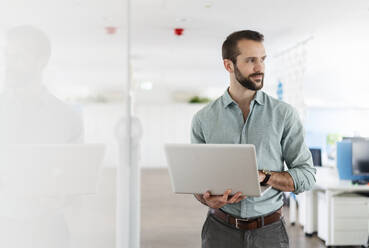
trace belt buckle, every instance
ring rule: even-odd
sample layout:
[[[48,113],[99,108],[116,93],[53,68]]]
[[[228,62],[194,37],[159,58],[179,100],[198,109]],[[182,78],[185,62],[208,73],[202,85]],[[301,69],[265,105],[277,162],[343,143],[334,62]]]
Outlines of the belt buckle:
[[[241,229],[239,227],[239,221],[247,221],[250,219],[248,218],[235,218],[235,222],[237,222],[235,224],[237,229]]]

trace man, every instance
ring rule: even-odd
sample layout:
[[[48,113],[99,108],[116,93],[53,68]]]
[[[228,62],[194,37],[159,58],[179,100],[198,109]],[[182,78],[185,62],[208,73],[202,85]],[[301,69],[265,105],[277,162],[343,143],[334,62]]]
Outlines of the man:
[[[264,185],[269,185],[273,187],[261,197],[247,197],[238,192],[234,194],[228,189],[222,196],[212,196],[210,192],[194,195],[200,202],[209,207],[209,214],[204,224],[201,236],[203,248],[246,247],[274,248],[279,247],[289,247],[289,241],[281,211],[283,191],[298,193],[311,189],[315,182],[315,171],[310,153],[304,142],[303,128],[296,111],[288,104],[273,98],[261,91],[264,80],[264,63],[266,56],[263,44],[263,35],[254,31],[246,30],[233,33],[227,37],[222,46],[222,54],[225,68],[230,74],[230,83],[229,87],[222,96],[199,111],[194,117],[192,123],[191,139],[192,143],[237,144],[255,144],[259,170],[259,181]],[[289,169],[284,172],[284,161]]]

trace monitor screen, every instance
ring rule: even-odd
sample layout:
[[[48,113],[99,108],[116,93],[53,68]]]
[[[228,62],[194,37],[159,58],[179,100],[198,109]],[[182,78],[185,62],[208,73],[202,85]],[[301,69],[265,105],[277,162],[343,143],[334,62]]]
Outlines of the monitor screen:
[[[309,148],[310,151],[312,155],[313,163],[314,166],[322,166],[321,149],[319,148]]]
[[[354,140],[356,141],[352,141],[352,170],[354,175],[369,175],[369,141],[367,140]]]

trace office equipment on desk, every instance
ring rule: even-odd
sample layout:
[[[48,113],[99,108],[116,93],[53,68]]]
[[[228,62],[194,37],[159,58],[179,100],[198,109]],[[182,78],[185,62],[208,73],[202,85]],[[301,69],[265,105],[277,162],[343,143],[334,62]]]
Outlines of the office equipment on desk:
[[[341,140],[346,141],[352,141],[350,142],[355,141],[362,141],[369,140],[369,138],[367,137],[355,136],[353,137],[345,136],[341,138],[343,139]]]
[[[356,141],[352,143],[352,167],[353,173],[354,175],[363,176],[369,176],[369,141]]]
[[[319,148],[309,148],[310,151],[312,155],[313,163],[314,166],[322,166],[321,151],[321,149]]]
[[[365,162],[367,157],[369,160],[369,150],[366,154],[365,151],[369,146],[369,140],[362,138],[354,137],[356,138],[349,139],[347,138],[340,142],[337,142],[337,168],[340,180],[351,180],[353,181],[358,180],[362,180],[369,181],[369,177],[368,168],[364,169],[365,165],[369,166],[369,161]],[[365,161],[360,163],[358,166],[358,161]]]
[[[297,222],[303,225],[304,232],[307,236],[311,236],[314,232],[318,232],[318,237],[324,240],[326,246],[347,245],[367,245],[369,229],[369,198],[363,195],[369,193],[369,185],[353,185],[351,180],[340,180],[337,172],[335,168],[326,167],[318,167],[316,177],[317,181],[312,190],[301,193],[296,198],[299,204],[298,218]],[[297,204],[293,203],[290,207]]]

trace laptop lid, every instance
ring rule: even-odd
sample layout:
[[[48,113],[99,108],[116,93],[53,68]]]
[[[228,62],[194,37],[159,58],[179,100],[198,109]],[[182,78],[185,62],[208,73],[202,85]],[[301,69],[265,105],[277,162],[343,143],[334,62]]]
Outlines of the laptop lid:
[[[244,195],[249,196],[261,196],[262,192],[258,178],[258,173],[255,148],[253,144],[165,144],[165,151],[168,165],[172,188],[175,193],[204,193],[208,190],[214,195],[222,195],[227,189],[231,189],[233,194],[239,191]],[[271,187],[263,188],[264,192]]]

